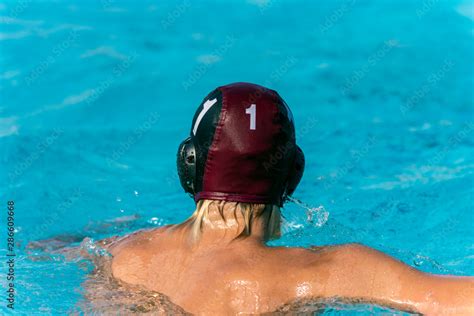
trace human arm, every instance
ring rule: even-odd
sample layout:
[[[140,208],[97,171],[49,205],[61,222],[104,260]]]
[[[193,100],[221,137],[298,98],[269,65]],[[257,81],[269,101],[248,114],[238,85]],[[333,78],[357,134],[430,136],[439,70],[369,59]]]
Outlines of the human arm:
[[[356,244],[336,247],[329,251],[332,268],[329,274],[325,290],[325,296],[334,296],[367,301],[400,308],[406,308],[429,315],[474,315],[474,278],[434,275],[419,271],[383,253],[371,248]]]

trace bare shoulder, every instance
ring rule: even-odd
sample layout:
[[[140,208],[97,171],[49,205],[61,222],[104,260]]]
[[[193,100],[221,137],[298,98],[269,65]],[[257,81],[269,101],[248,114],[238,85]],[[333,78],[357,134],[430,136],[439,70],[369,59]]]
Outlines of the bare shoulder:
[[[271,249],[270,264],[275,265],[278,269],[283,270],[295,277],[295,281],[300,283],[306,280],[321,280],[326,279],[326,275],[346,274],[356,272],[355,270],[368,271],[376,262],[378,266],[380,263],[392,261],[401,264],[401,263],[372,248],[359,244],[345,244],[341,245],[321,246],[315,246],[307,248],[289,248],[279,247]]]
[[[354,243],[352,244],[335,245],[325,246],[312,246],[308,248],[295,247],[291,248],[281,247],[269,248],[273,256],[277,258],[280,263],[287,264],[286,268],[299,268],[319,266],[324,264],[331,265],[342,263],[346,264],[351,261],[355,262],[360,260],[379,259],[382,257],[388,257],[381,252],[369,247],[359,244]]]
[[[169,227],[165,226],[160,228],[143,230],[139,230],[127,235],[120,237],[116,238],[111,242],[106,242],[109,240],[103,240],[102,242],[106,243],[107,249],[114,257],[122,253],[133,251],[139,251],[144,249],[153,241],[160,235],[165,233]]]
[[[350,243],[346,244],[336,245],[321,247],[311,247],[310,249],[324,252],[324,253],[339,257],[344,257],[345,260],[349,257],[368,256],[376,256],[383,255],[383,253],[373,248],[364,245],[359,243]]]
[[[138,231],[123,237],[114,242],[108,249],[112,256],[112,273],[114,277],[123,281],[134,284],[138,283],[142,283],[143,279],[146,275],[146,268],[150,259],[151,250],[159,239],[166,231],[168,227],[162,227],[157,229]]]
[[[357,243],[352,243],[333,247],[332,253],[335,263],[342,265],[354,272],[358,271],[377,272],[381,270],[385,271],[385,274],[389,273],[398,274],[402,274],[407,277],[420,277],[423,273],[407,264],[376,249]]]

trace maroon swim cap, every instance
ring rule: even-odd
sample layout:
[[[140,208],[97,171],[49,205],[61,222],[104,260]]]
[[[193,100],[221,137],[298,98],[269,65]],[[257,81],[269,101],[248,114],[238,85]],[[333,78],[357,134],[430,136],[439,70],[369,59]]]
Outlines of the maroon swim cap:
[[[296,145],[294,123],[291,111],[277,92],[258,85],[247,83],[234,83],[214,89],[203,101],[194,116],[190,137],[181,144],[178,153],[178,171],[183,189],[193,195],[196,202],[202,199],[207,199],[254,203],[265,203],[282,205],[286,197],[294,191],[302,176],[304,168],[304,156],[300,148]]]

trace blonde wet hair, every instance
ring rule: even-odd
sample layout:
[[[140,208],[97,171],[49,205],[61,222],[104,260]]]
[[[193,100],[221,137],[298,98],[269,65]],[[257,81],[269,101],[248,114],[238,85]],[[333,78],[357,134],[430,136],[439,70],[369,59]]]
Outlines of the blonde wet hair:
[[[243,218],[243,226],[239,227],[239,233],[235,239],[242,238],[249,236],[252,232],[252,226],[253,220],[267,214],[268,218],[266,225],[267,229],[267,234],[266,239],[275,239],[280,237],[280,232],[281,216],[280,207],[270,204],[247,203],[239,202],[232,202],[216,200],[209,200],[205,199],[197,202],[196,208],[194,212],[182,225],[187,226],[190,232],[190,241],[197,242],[201,237],[204,222],[211,223],[216,219],[211,219],[210,212],[213,208],[218,211],[220,225],[226,225],[230,221],[237,221],[238,217]],[[225,215],[224,213],[225,208],[230,209],[230,217],[228,211]]]

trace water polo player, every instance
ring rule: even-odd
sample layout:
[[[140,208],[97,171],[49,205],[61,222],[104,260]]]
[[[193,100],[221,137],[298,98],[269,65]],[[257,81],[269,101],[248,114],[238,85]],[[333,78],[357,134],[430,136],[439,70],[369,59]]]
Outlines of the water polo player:
[[[183,223],[135,233],[113,244],[109,249],[113,256],[112,267],[113,276],[124,282],[162,293],[187,311],[196,314],[220,315],[227,314],[255,314],[276,311],[309,301],[339,300],[347,302],[368,302],[421,313],[462,315],[474,313],[474,279],[466,277],[451,277],[426,274],[371,248],[356,244],[307,249],[266,246],[265,242],[280,235],[280,210],[287,198],[296,188],[304,172],[304,155],[296,143],[294,122],[290,109],[277,92],[257,85],[246,83],[236,83],[217,88],[204,99],[194,116],[189,137],[180,145],[178,153],[178,173],[184,190],[194,198],[196,205],[194,213]]]

